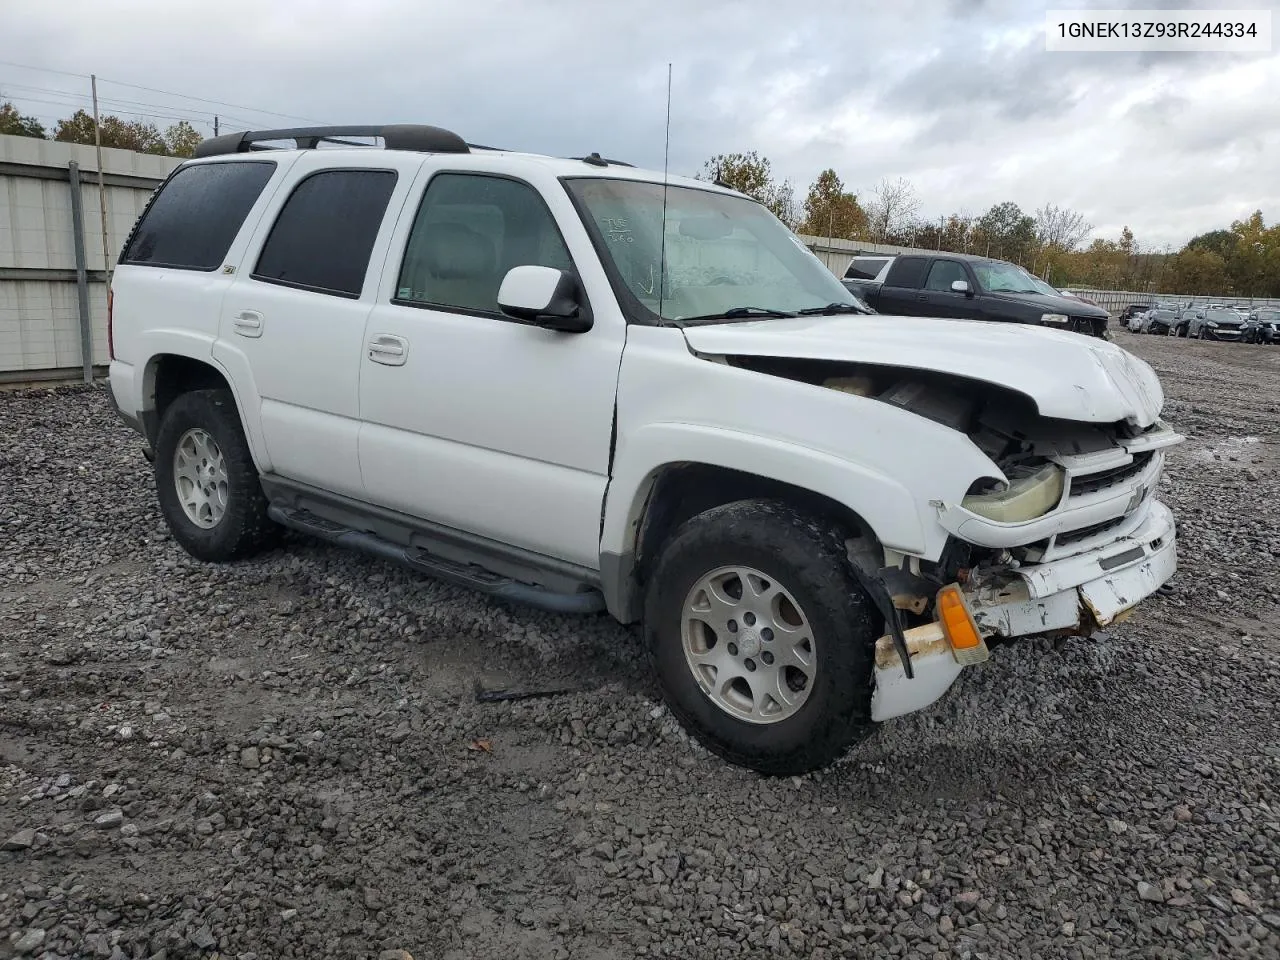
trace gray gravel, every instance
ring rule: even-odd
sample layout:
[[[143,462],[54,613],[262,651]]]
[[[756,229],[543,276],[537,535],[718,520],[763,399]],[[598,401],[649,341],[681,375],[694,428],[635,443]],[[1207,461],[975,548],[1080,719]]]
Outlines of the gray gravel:
[[[1169,393],[1168,415],[1191,439],[1174,457],[1163,493],[1181,519],[1181,569],[1172,592],[1102,639],[1006,647],[930,711],[889,724],[836,767],[805,779],[767,780],[718,762],[689,742],[657,702],[631,629],[509,608],[371,560],[294,538],[272,555],[230,567],[192,562],[164,535],[148,466],[97,388],[0,393],[0,957],[418,958],[823,957],[1280,957],[1280,594],[1275,577],[1280,550],[1280,350],[1120,335],[1120,342],[1153,360]],[[475,684],[577,690],[551,699],[478,705]]]

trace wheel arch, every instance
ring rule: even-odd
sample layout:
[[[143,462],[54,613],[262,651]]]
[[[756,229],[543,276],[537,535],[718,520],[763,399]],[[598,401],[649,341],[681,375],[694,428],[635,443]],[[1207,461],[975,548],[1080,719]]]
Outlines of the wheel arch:
[[[847,502],[819,489],[740,468],[706,461],[690,460],[665,463],[649,472],[635,490],[626,507],[616,504],[611,509],[627,512],[624,537],[613,549],[602,549],[601,562],[602,585],[608,610],[624,624],[640,620],[647,577],[666,542],[685,521],[711,508],[736,501],[760,498],[783,501],[850,531],[853,536],[868,538],[878,552],[886,542],[874,524]],[[606,517],[615,498],[612,488],[606,506]]]
[[[260,470],[264,468],[265,458],[260,439],[256,436],[246,415],[243,402],[232,378],[213,360],[194,357],[184,353],[170,352],[158,352],[148,359],[143,369],[141,421],[145,437],[149,444],[154,445],[161,421],[165,412],[179,396],[196,390],[211,389],[224,389],[231,393],[253,458]]]

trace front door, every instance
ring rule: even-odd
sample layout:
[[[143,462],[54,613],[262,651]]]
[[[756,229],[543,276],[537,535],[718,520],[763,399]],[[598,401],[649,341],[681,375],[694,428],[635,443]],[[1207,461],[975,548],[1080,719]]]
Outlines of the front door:
[[[967,319],[977,319],[982,313],[974,288],[974,281],[959,261],[939,258],[933,261],[926,278],[924,291],[933,314],[940,317]],[[970,293],[957,292],[952,289],[952,282],[963,281],[970,286]]]
[[[614,403],[626,328],[605,287],[588,238],[559,183],[550,179],[541,190],[527,182],[479,172],[445,171],[430,177],[413,217],[407,214],[392,243],[381,291],[366,326],[360,385],[360,461],[369,499],[380,506],[524,550],[597,569],[602,502],[608,479]],[[595,326],[584,334],[559,333],[511,321],[497,309],[497,291],[506,272],[517,265],[542,265],[584,273],[574,263],[593,260],[587,293],[596,292]]]

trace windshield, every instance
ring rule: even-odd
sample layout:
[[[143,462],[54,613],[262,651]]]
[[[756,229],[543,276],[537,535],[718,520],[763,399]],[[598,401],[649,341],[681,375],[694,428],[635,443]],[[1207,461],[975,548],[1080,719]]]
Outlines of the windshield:
[[[1224,309],[1211,309],[1206,312],[1206,318],[1218,322],[1241,323],[1242,319],[1239,314],[1232,310]]]
[[[1280,311],[1270,310],[1259,310],[1257,313],[1257,317],[1260,321],[1269,322],[1273,322],[1280,319]]]
[[[989,292],[1026,293],[1048,293],[1053,296],[1058,296],[1057,291],[1033,277],[1022,268],[1010,263],[996,262],[974,262],[972,266],[983,288]]]
[[[669,186],[667,191],[665,245],[662,236],[664,185],[653,182],[596,178],[574,178],[564,181],[624,290],[618,292],[633,320],[646,323],[759,318],[762,311],[789,314],[837,306],[866,309],[801,241],[763,206],[747,198],[682,186]],[[664,291],[659,286],[664,254],[666,267]]]

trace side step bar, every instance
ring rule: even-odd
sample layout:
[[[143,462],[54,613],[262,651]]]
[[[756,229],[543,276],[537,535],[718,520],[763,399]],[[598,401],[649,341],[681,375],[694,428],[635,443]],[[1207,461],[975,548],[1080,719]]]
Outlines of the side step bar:
[[[349,528],[304,510],[286,508],[273,504],[267,509],[270,518],[283,526],[345,548],[352,548],[375,555],[447,582],[477,590],[500,599],[528,605],[551,612],[566,614],[589,614],[605,610],[604,598],[598,590],[590,589],[574,593],[556,593],[534,585],[520,582],[498,575],[476,564],[464,564],[444,558],[417,547],[405,547],[369,533]]]

